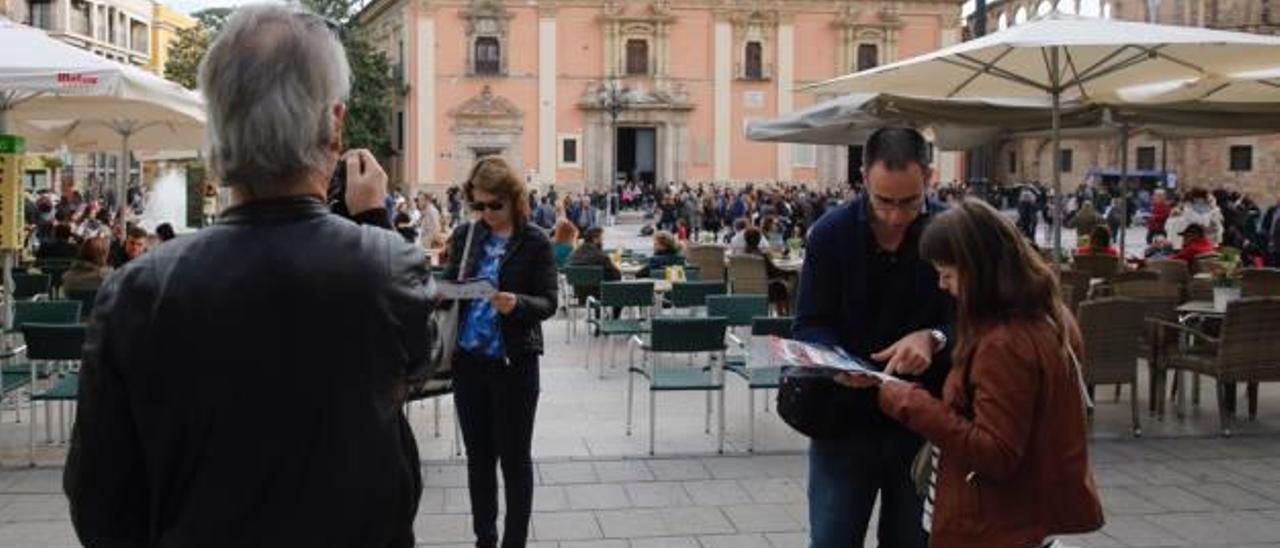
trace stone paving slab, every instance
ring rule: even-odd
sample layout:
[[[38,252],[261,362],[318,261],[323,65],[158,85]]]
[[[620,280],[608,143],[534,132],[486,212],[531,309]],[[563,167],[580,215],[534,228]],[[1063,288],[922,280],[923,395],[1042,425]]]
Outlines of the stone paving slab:
[[[623,547],[802,547],[807,545],[806,473],[803,453],[765,455],[699,456],[585,460],[553,459],[537,462],[535,509],[531,530],[533,546],[566,548],[582,546]],[[1072,545],[1097,548],[1139,546],[1163,547],[1280,546],[1280,481],[1273,481],[1275,457],[1256,457],[1261,453],[1280,454],[1280,435],[1229,439],[1122,439],[1097,441],[1092,445],[1108,524],[1102,531],[1069,539]],[[57,468],[0,467],[0,547],[76,547],[61,486],[61,470]],[[421,546],[465,546],[472,540],[467,489],[463,485],[465,466],[454,461],[426,462],[423,467],[426,483],[415,527]],[[728,471],[727,477],[717,478],[716,471]],[[1125,455],[1124,461],[1103,456]]]

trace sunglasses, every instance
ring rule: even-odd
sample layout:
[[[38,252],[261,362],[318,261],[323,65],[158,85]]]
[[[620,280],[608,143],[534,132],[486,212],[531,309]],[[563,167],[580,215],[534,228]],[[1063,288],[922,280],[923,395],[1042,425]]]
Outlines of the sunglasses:
[[[482,212],[487,209],[493,211],[500,211],[505,208],[505,203],[498,200],[487,202],[473,202],[470,206],[473,211]]]

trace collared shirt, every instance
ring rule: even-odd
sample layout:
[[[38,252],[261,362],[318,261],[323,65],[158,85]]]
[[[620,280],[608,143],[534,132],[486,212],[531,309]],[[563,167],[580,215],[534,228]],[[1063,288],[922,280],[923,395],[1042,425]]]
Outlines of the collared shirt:
[[[873,229],[866,232],[868,240],[866,248],[868,312],[877,320],[870,324],[870,333],[863,339],[868,346],[864,355],[880,351],[896,342],[908,333],[903,327],[911,324],[918,311],[924,308],[930,296],[917,294],[913,289],[917,270],[921,266],[918,250],[920,236],[926,223],[927,216],[921,213],[908,228],[900,243],[894,251],[884,250],[877,240]],[[873,219],[874,212],[867,211],[868,219]]]

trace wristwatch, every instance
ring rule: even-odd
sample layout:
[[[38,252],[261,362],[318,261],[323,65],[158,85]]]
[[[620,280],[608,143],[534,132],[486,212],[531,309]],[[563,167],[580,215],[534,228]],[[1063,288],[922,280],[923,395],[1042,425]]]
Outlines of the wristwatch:
[[[936,329],[929,330],[929,335],[935,346],[934,349],[934,353],[940,352],[942,350],[947,346],[948,340],[946,334],[941,331]]]

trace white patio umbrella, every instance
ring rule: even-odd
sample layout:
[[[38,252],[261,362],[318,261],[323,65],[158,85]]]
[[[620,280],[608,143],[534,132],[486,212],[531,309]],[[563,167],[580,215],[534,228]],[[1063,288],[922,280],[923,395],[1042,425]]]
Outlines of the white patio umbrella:
[[[65,144],[70,150],[105,152],[119,150],[123,166],[131,149],[158,150],[183,150],[200,148],[204,140],[203,130],[205,118],[203,101],[196,93],[141,69],[126,65],[118,65],[119,84],[106,94],[80,97],[36,97],[22,104],[12,115],[18,128],[37,128],[44,131],[33,132],[32,146],[56,147]],[[123,199],[127,182],[125,176],[118,176],[116,188],[117,196]],[[58,142],[48,142],[52,136]]]
[[[909,126],[930,130],[934,146],[946,150],[957,150],[985,144],[1007,131],[1041,128],[1048,108],[1048,100],[1031,98],[1008,98],[949,99],[870,93],[852,93],[821,102],[772,120],[753,121],[748,124],[746,134],[749,139],[759,141],[838,145],[862,144],[875,129],[888,126]],[[1066,109],[1073,124],[1096,124],[1097,114],[1086,109],[1073,107]]]
[[[0,134],[8,131],[6,121],[16,109],[35,98],[51,96],[62,97],[106,95],[119,86],[120,76],[119,65],[108,60],[50,37],[43,31],[0,17],[0,50],[7,53],[0,57]]]
[[[110,61],[50,37],[41,30],[0,18],[0,51],[22,52],[18,55],[0,55],[0,132],[7,130],[30,137],[32,147],[51,148],[63,143],[76,150],[76,143],[85,144],[77,150],[108,151],[113,149],[106,145],[110,135],[115,134],[115,147],[126,159],[131,146],[138,146],[140,139],[152,137],[163,145],[143,148],[186,149],[198,148],[203,140],[189,126],[203,127],[205,117],[202,100],[197,94],[142,69]],[[61,143],[48,143],[49,138],[58,138]]]
[[[1178,79],[1121,89],[1116,92],[1116,97],[1119,101],[1127,103],[1163,103],[1181,101],[1192,101],[1239,104],[1280,103],[1280,68],[1275,68],[1224,75],[1211,75],[1196,79]]]
[[[975,97],[1047,96],[1051,99],[1050,120],[1054,151],[1060,150],[1061,105],[1065,99],[1084,103],[1116,101],[1116,90],[1171,80],[1201,79],[1216,74],[1232,74],[1280,67],[1280,37],[1182,27],[1097,19],[1053,13],[1014,27],[913,58],[809,86],[807,90],[819,93],[882,92],[950,98]],[[1056,194],[1054,229],[1055,250],[1061,250],[1062,195],[1059,154],[1054,154],[1053,184]]]

